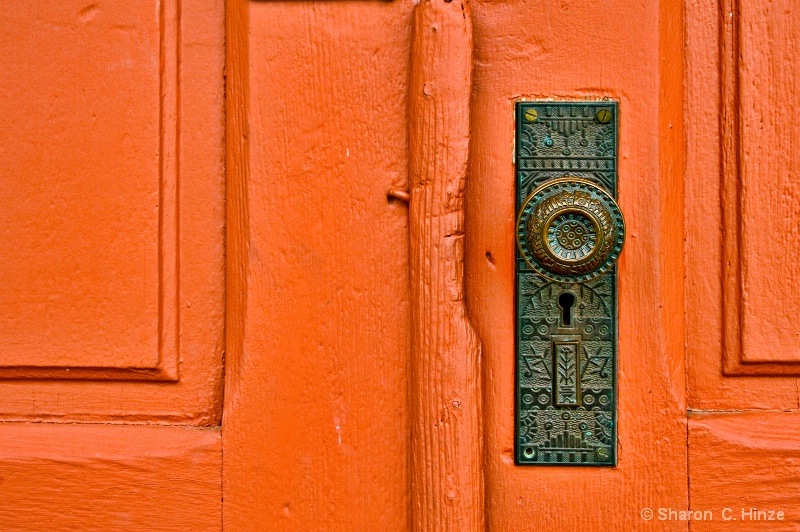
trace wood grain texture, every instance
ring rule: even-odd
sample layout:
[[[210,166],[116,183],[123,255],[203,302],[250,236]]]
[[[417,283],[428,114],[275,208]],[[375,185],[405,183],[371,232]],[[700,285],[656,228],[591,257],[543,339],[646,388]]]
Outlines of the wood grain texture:
[[[407,99],[412,5],[401,2],[254,2],[229,1],[228,140],[230,168],[229,231],[238,233],[228,240],[230,321],[223,427],[225,526],[228,530],[403,530],[409,527],[409,481],[408,362],[409,342],[408,205],[386,198],[389,187],[408,188]]]
[[[524,2],[473,2],[475,55],[471,162],[466,205],[466,280],[468,309],[482,342],[484,370],[486,510],[489,530],[653,530],[653,524],[640,518],[641,508],[657,505],[687,508],[684,335],[682,280],[683,199],[681,194],[684,138],[682,126],[683,62],[682,1],[641,2],[618,0],[602,3],[582,1],[539,3],[534,10]],[[617,468],[555,467],[523,467],[514,465],[514,286],[515,234],[513,145],[514,141],[513,105],[519,98],[594,99],[605,97],[619,100],[619,203],[626,220],[628,238],[619,262],[619,354],[618,409],[619,459]],[[658,529],[687,530],[687,523],[667,522]]]
[[[410,409],[411,423],[411,530],[483,530],[485,526],[482,463],[480,343],[467,317],[464,298],[464,193],[469,155],[472,54],[472,22],[467,1],[424,0],[415,7],[408,119],[411,193],[410,215],[411,317]]]
[[[212,425],[220,423],[224,337],[224,2],[187,0],[158,3],[125,0],[114,3],[66,2],[2,10],[6,27],[20,34],[3,42],[13,51],[2,55],[21,75],[6,101],[14,109],[3,118],[16,124],[5,129],[21,147],[5,142],[0,184],[7,198],[19,198],[15,209],[2,209],[0,231],[3,235],[3,282],[11,282],[15,290],[0,290],[4,309],[24,307],[11,318],[2,314],[2,338],[6,345],[24,337],[25,353],[11,354],[0,370],[0,420],[122,421]],[[34,232],[37,238],[5,247],[12,235],[23,236]],[[130,382],[156,379],[179,382]],[[25,259],[32,252],[37,260]]]
[[[691,491],[690,496],[692,510],[712,511],[713,521],[705,520],[691,523],[690,530],[797,530],[800,526],[800,467],[800,413],[737,413],[733,414],[697,414],[689,418],[689,466]],[[768,515],[751,514],[765,519],[754,520],[749,512],[751,508],[763,511],[784,512],[784,521],[767,521]],[[726,521],[723,517],[723,508],[731,509],[725,515],[736,520]]]
[[[774,409],[800,409],[797,378],[775,376],[794,372],[797,366],[769,363],[742,364],[738,347],[739,337],[736,324],[742,307],[729,291],[724,300],[725,288],[738,290],[739,283],[723,271],[723,264],[732,261],[728,271],[737,267],[738,254],[730,255],[738,237],[738,207],[727,201],[727,220],[723,217],[722,198],[733,199],[731,194],[723,194],[723,182],[728,183],[727,193],[738,191],[735,162],[738,128],[730,129],[738,114],[735,92],[736,75],[730,56],[722,57],[719,52],[731,53],[734,24],[730,9],[726,20],[718,2],[710,0],[693,0],[687,5],[686,36],[687,41],[686,112],[687,155],[685,204],[686,248],[686,341],[688,372],[689,408],[703,410]],[[791,283],[776,279],[769,282],[786,290],[796,289]],[[773,375],[768,377],[736,377],[737,373]],[[727,171],[720,165],[725,147]],[[770,59],[768,54],[762,67],[768,69]],[[775,307],[780,315],[783,311],[783,303]],[[758,178],[771,183],[772,176]],[[721,47],[721,39],[727,39],[726,45]],[[722,350],[726,342],[730,349]],[[782,178],[775,175],[776,183]]]
[[[219,430],[184,427],[40,424],[19,424],[3,423],[0,441],[0,480],[3,502],[0,506],[0,527],[4,530],[95,530],[212,531],[221,529],[221,443]]]

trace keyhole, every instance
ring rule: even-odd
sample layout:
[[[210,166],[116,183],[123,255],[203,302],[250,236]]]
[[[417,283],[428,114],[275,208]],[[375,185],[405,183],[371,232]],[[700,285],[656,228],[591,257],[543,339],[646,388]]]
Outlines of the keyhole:
[[[560,295],[558,299],[558,303],[562,310],[562,326],[568,327],[571,326],[572,318],[572,308],[575,302],[575,296],[569,292],[565,292]]]

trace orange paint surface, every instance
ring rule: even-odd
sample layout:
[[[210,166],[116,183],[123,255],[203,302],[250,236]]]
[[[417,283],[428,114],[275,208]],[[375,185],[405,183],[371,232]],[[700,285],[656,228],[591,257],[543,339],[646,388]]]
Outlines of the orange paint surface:
[[[4,423],[2,427],[2,443],[0,447],[0,487],[3,493],[3,503],[0,507],[0,528],[4,530],[142,530],[165,531],[187,530],[208,531],[221,529],[221,444],[219,430],[178,427]]]
[[[0,7],[0,64],[6,74],[0,82],[0,454],[0,529],[207,530],[717,530],[722,522],[643,521],[642,508],[782,510],[787,520],[738,528],[787,530],[798,526],[799,338],[791,320],[798,310],[797,137],[785,115],[797,98],[800,25],[791,0],[625,0],[554,2],[492,1],[350,2],[72,0]],[[630,235],[619,263],[619,466],[612,468],[514,466],[514,103],[524,98],[603,99],[620,101],[619,200]]]
[[[793,296],[799,290],[791,287],[800,282],[800,202],[800,161],[795,155],[800,148],[800,138],[792,121],[787,121],[784,109],[794,104],[800,91],[800,65],[795,52],[800,43],[800,15],[793,0],[769,2],[740,2],[738,15],[731,21],[736,27],[726,54],[741,54],[740,59],[728,65],[738,74],[738,87],[724,89],[725,96],[735,101],[722,103],[729,106],[727,120],[734,121],[722,133],[730,137],[734,127],[737,133],[733,139],[725,139],[727,145],[736,150],[738,160],[729,153],[724,166],[726,191],[725,218],[727,258],[740,267],[738,272],[725,270],[726,283],[738,282],[739,299],[725,304],[738,307],[739,323],[730,323],[740,336],[739,356],[743,363],[800,362],[800,327],[790,326],[800,312],[800,299]],[[739,249],[729,249],[738,243]]]
[[[687,507],[685,388],[683,359],[682,244],[682,73],[681,2],[580,2],[542,4],[534,12],[527,3],[474,3],[475,59],[471,167],[467,187],[466,260],[468,309],[483,345],[485,461],[488,530],[628,530],[651,529],[638,513],[654,501],[674,507]],[[619,263],[619,344],[618,415],[619,459],[617,468],[549,467],[522,467],[514,465],[514,229],[513,104],[520,98],[584,99],[607,97],[620,100],[619,204],[625,216],[628,238]],[[663,530],[686,530],[686,523],[663,523]]]
[[[151,4],[126,2],[113,9],[87,8],[84,1],[62,2],[44,10],[22,10],[6,2],[0,9],[0,23],[6,29],[0,45],[0,68],[5,74],[0,82],[1,175],[4,182],[0,202],[0,323],[3,366],[98,366],[153,367],[159,360],[159,220],[160,188],[165,181],[174,183],[174,176],[163,175],[159,159],[160,85],[161,81],[159,22]]]
[[[224,116],[223,111],[224,7],[222,2],[190,3],[169,2],[59,2],[42,5],[0,7],[0,19],[6,29],[0,42],[4,72],[0,140],[0,339],[4,347],[0,359],[0,420],[127,421],[163,422],[202,425],[218,423],[221,413],[222,357],[224,334]]]
[[[709,531],[716,530],[729,530],[735,527],[745,530],[796,530],[800,525],[800,500],[797,495],[800,472],[800,442],[797,437],[800,432],[800,413],[757,413],[752,412],[692,416],[689,421],[689,466],[691,474],[691,495],[692,509],[711,512],[713,520],[706,519],[691,523],[691,530]],[[778,511],[783,513],[783,519],[779,519]],[[725,507],[731,510],[722,514]]]
[[[387,198],[388,188],[408,185],[407,104],[411,18],[411,5],[403,2],[286,3],[229,1],[229,41],[228,132],[228,227],[239,231],[229,246],[229,328],[223,425],[225,526],[229,530],[312,530],[322,527],[338,530],[405,530],[409,523],[409,283],[408,204]]]

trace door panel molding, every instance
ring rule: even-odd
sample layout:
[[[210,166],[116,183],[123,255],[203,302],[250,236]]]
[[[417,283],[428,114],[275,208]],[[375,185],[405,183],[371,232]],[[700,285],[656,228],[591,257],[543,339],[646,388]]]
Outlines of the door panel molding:
[[[145,10],[135,2],[100,5],[75,2],[11,10],[6,15],[58,36],[60,46],[42,49],[36,40],[20,40],[13,63],[26,73],[25,58],[40,51],[53,63],[42,66],[40,56],[31,60],[46,73],[53,71],[76,83],[48,82],[49,77],[35,75],[16,101],[25,108],[18,133],[23,146],[5,158],[7,165],[21,165],[20,172],[5,174],[23,200],[40,210],[51,201],[56,208],[31,219],[17,213],[3,229],[25,234],[40,226],[36,239],[3,250],[4,255],[17,259],[18,276],[32,269],[37,284],[31,290],[58,296],[40,303],[22,293],[18,301],[29,314],[41,306],[41,335],[28,334],[26,354],[0,353],[0,421],[157,422],[198,425],[218,424],[221,413],[222,356],[224,347],[224,13],[222,1],[200,3],[189,0],[154,2]],[[104,70],[97,77],[82,71],[81,57],[97,57]],[[107,218],[123,228],[91,241]],[[35,197],[26,195],[44,180],[48,185]],[[47,276],[31,265],[38,261],[55,274]],[[130,116],[144,122],[140,128],[129,128]],[[60,307],[75,309],[74,314],[56,312]],[[33,261],[24,261],[25,253],[36,253]],[[58,203],[67,192],[74,201]],[[63,264],[44,259],[54,254]],[[104,303],[116,310],[106,316]],[[27,146],[28,137],[42,141]],[[95,278],[108,283],[93,287]],[[96,251],[106,262],[91,258]],[[77,224],[79,231],[65,231]]]
[[[178,0],[162,2],[153,34],[145,34],[145,20],[129,29],[147,41],[157,41],[158,64],[152,65],[144,50],[137,56],[127,43],[128,33],[117,31],[103,52],[121,56],[103,73],[98,72],[89,87],[94,91],[83,103],[92,113],[91,120],[73,106],[71,88],[41,84],[30,85],[26,101],[61,99],[71,102],[58,107],[58,115],[43,116],[51,111],[46,104],[25,114],[27,124],[41,124],[31,132],[39,141],[52,141],[55,145],[37,147],[42,154],[23,175],[30,187],[17,186],[4,196],[9,201],[17,200],[47,221],[32,239],[16,241],[30,232],[20,219],[9,220],[18,226],[5,226],[13,237],[7,240],[2,254],[8,282],[17,285],[4,290],[11,299],[2,308],[18,314],[3,321],[12,325],[0,329],[5,350],[0,355],[0,378],[178,381],[178,332],[178,174],[177,153],[179,90],[178,78],[179,56]],[[93,200],[119,203],[134,211],[122,234],[106,235],[111,239],[88,248],[84,239],[68,231],[84,209],[96,214],[95,223],[124,224],[126,217],[114,219],[103,204],[75,205],[85,198],[58,199],[70,193],[57,190],[61,184],[88,189],[93,179],[118,180],[121,173],[129,178],[111,193]],[[147,129],[117,132],[127,123],[124,115],[131,110],[108,107],[112,95],[136,90],[134,113]],[[117,15],[116,25],[132,24],[124,7],[84,12],[87,26],[96,19],[101,28]],[[56,32],[66,44],[90,48],[91,32],[79,26],[66,38],[63,30]],[[25,62],[27,53],[54,55],[57,51],[20,44],[6,60],[18,64]],[[97,149],[97,158],[85,176],[72,176],[83,163],[71,152]],[[74,279],[75,271],[57,263],[41,264],[54,250],[60,250],[60,260],[83,270],[84,280]],[[127,88],[114,87],[118,69],[127,69],[139,74]],[[79,66],[55,60],[52,75],[68,79]],[[145,195],[127,181],[141,181],[155,173],[154,188]],[[138,94],[150,75],[155,75],[154,94]],[[95,233],[105,230],[86,219],[79,230]],[[23,146],[10,164],[29,160]],[[152,159],[152,169],[123,164]],[[42,180],[51,186],[41,194],[30,194]],[[49,27],[33,21],[29,24],[51,36]],[[134,266],[143,247],[146,254],[141,268]],[[86,139],[99,129],[103,134],[94,143]],[[47,301],[39,302],[40,287],[48,291]],[[25,143],[26,137],[16,132],[14,141]],[[61,151],[60,161],[50,161],[51,154]],[[61,123],[70,125],[71,131],[57,131]],[[157,158],[150,157],[151,144],[157,148]],[[146,245],[139,234],[149,228]],[[18,107],[24,102],[9,98],[9,103]],[[153,109],[153,119],[139,118]],[[37,198],[51,203],[49,207],[37,204]],[[74,64],[83,60],[76,54],[70,57]],[[130,284],[138,282],[144,286],[140,292]],[[19,323],[19,315],[36,323]],[[148,204],[157,200],[156,213]],[[91,286],[85,286],[89,278],[97,279]],[[132,256],[118,256],[128,250]]]
[[[685,51],[687,60],[685,119],[687,139],[686,153],[685,216],[686,305],[685,309],[688,403],[689,409],[702,410],[799,409],[797,380],[791,376],[797,373],[799,365],[789,362],[769,362],[767,357],[750,357],[745,364],[741,355],[740,319],[742,310],[738,261],[742,258],[741,238],[752,238],[756,218],[742,218],[741,197],[753,189],[747,189],[747,181],[754,179],[755,165],[748,170],[752,175],[741,176],[743,153],[753,149],[742,142],[754,139],[752,131],[742,138],[740,122],[754,116],[752,107],[742,115],[739,88],[742,76],[737,60],[739,21],[738,2],[730,0],[720,4],[714,0],[696,0],[687,7]],[[769,271],[751,269],[751,275],[761,274],[762,282],[792,290],[798,287],[764,277]],[[755,197],[768,198],[771,193],[762,191]],[[757,310],[762,316],[767,309],[763,304]],[[750,237],[741,231],[743,227],[752,232]],[[771,148],[781,149],[779,145],[769,141]],[[750,65],[750,76],[757,65]],[[759,2],[747,3],[757,7]]]
[[[796,259],[800,252],[800,232],[792,228],[792,220],[800,219],[800,185],[797,180],[800,162],[796,155],[800,142],[792,132],[798,126],[785,114],[793,108],[800,90],[800,74],[793,50],[800,42],[800,28],[792,31],[791,20],[800,20],[790,0],[771,2],[728,0],[721,3],[721,75],[723,240],[724,372],[730,375],[800,375],[800,331],[793,325],[800,310],[800,273]]]

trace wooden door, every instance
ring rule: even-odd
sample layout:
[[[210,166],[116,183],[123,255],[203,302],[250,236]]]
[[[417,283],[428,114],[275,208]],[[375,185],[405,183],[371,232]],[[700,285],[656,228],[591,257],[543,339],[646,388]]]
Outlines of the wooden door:
[[[228,217],[248,222],[229,242],[227,387],[223,423],[225,525],[237,531],[261,522],[280,529],[395,530],[629,530],[651,526],[639,513],[652,504],[688,508],[683,280],[683,11],[681,2],[449,2],[434,0],[418,3],[324,3],[230,2],[229,11],[229,100]],[[620,377],[619,382],[619,465],[615,468],[520,467],[514,464],[514,278],[515,242],[514,103],[525,98],[616,99],[620,109],[620,205],[628,220],[629,240],[619,264]],[[673,522],[666,527],[685,530],[688,524]]]
[[[791,0],[528,1],[204,1],[186,0],[91,2],[87,0],[1,6],[4,77],[0,136],[0,334],[5,348],[0,360],[0,528],[11,530],[725,530],[795,530],[800,522],[798,467],[800,336],[795,329],[800,217],[792,110],[798,93],[800,21]],[[514,464],[515,242],[514,104],[524,99],[593,100],[607,98],[619,102],[619,200],[629,234],[619,265],[618,465],[614,467],[519,466]]]
[[[787,109],[794,108],[800,88],[800,65],[793,51],[800,40],[800,17],[793,2],[728,2],[692,2],[686,18],[686,115],[687,155],[685,215],[686,225],[686,317],[688,438],[691,504],[696,509],[714,511],[715,523],[704,522],[692,527],[703,530],[722,529],[732,524],[720,521],[722,509],[746,529],[795,530],[800,520],[797,473],[800,396],[798,392],[800,345],[797,325],[798,231],[800,227],[800,210],[795,199],[800,188],[800,167],[794,155],[800,142]]]
[[[221,435],[224,340],[224,242],[225,220],[224,140],[224,2],[55,0],[36,3],[3,2],[0,6],[0,66],[3,73],[0,92],[0,337],[0,440],[1,530],[213,530],[221,525]]]
[[[538,10],[523,2],[509,4],[479,3],[473,5],[475,65],[472,101],[473,137],[467,200],[467,303],[483,347],[486,523],[489,530],[581,530],[620,531],[652,528],[639,512],[654,505],[681,508],[688,507],[683,343],[682,200],[683,137],[682,6],[680,1],[599,3],[593,2],[548,3]],[[614,467],[517,466],[514,462],[514,360],[515,184],[509,148],[513,144],[514,123],[512,105],[520,99],[596,100],[606,98],[617,100],[619,108],[618,202],[625,217],[627,238],[618,266],[618,465]],[[657,523],[658,529],[685,530],[687,523]]]

